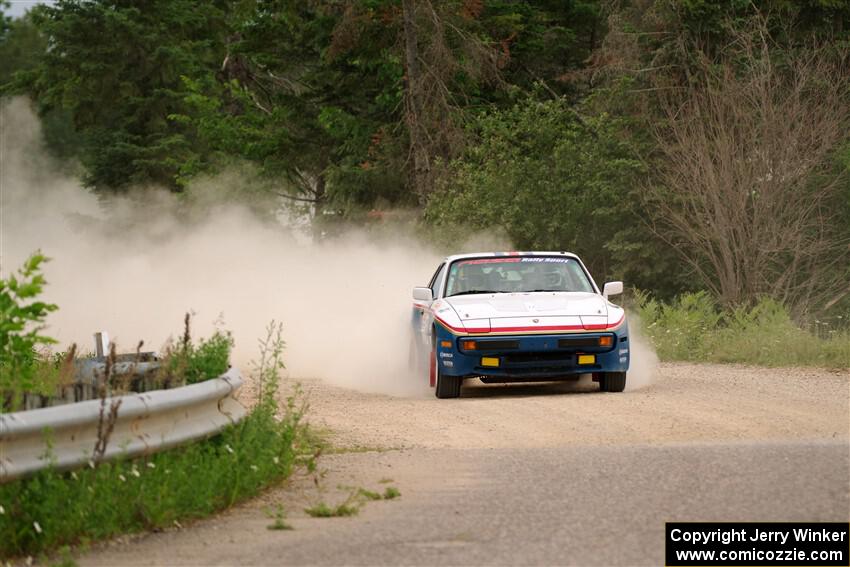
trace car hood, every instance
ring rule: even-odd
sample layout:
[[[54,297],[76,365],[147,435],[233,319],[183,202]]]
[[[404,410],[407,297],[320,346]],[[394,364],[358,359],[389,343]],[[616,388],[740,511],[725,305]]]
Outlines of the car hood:
[[[522,317],[554,317],[577,316],[607,317],[608,303],[602,296],[594,293],[572,292],[538,292],[534,293],[516,293],[480,294],[448,297],[443,300],[453,307],[461,320],[494,319]]]
[[[579,292],[538,292],[534,293],[483,294],[451,297],[435,302],[434,309],[437,319],[457,331],[473,333],[507,333],[568,332],[586,330],[606,330],[618,325],[624,320],[623,309],[609,302],[598,294]]]

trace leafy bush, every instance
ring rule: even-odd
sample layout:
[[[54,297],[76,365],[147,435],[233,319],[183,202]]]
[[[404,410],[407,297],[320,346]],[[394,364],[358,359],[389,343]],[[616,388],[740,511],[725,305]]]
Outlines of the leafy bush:
[[[0,279],[0,360],[0,411],[13,411],[20,406],[23,392],[44,389],[43,371],[46,367],[40,357],[37,349],[56,343],[54,339],[41,334],[47,315],[59,307],[36,299],[42,292],[46,282],[41,273],[41,265],[49,259],[37,252],[28,259],[15,275]]]
[[[192,340],[190,329],[190,315],[186,314],[184,333],[179,345],[167,347],[163,364],[166,377],[190,384],[216,378],[228,370],[230,354],[234,343],[231,333],[217,329],[209,339],[201,339],[196,346]]]
[[[188,358],[188,365],[185,371],[186,382],[190,384],[218,377],[227,371],[229,367],[229,356],[234,342],[230,333],[216,330],[210,338],[200,340],[198,346],[193,349]]]
[[[768,366],[792,366],[799,365],[850,368],[850,334],[847,330],[831,329],[823,322],[817,320],[815,329],[802,329],[793,322],[786,308],[780,302],[764,297],[753,307],[721,312],[712,298],[705,291],[681,295],[669,304],[661,303],[642,293],[637,293],[637,309],[648,336],[662,360],[678,360],[704,362],[744,363]]]
[[[0,486],[0,556],[6,557],[43,552],[64,545],[105,538],[118,534],[169,526],[181,520],[202,517],[256,494],[265,487],[288,476],[301,455],[310,461],[312,453],[301,419],[303,414],[297,392],[288,399],[283,417],[278,418],[278,401],[269,397],[259,403],[244,420],[216,437],[196,444],[138,459],[107,463],[71,472],[44,470],[32,477]],[[263,381],[279,382],[279,368],[268,367]]]

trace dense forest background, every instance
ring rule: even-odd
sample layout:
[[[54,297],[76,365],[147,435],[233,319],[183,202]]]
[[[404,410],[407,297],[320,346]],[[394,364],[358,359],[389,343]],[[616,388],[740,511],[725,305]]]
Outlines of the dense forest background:
[[[704,290],[725,310],[756,305],[765,296],[781,303],[799,323],[850,313],[850,0],[248,0],[201,2],[194,0],[59,0],[14,19],[0,13],[0,94],[29,96],[41,114],[48,151],[76,167],[90,190],[106,195],[154,185],[180,194],[194,178],[238,168],[246,174],[233,196],[269,216],[282,206],[309,214],[317,235],[333,238],[335,227],[389,222],[403,209],[422,232],[448,249],[477,230],[498,228],[520,249],[572,250],[586,258],[600,278],[621,278],[665,301],[688,291]]]

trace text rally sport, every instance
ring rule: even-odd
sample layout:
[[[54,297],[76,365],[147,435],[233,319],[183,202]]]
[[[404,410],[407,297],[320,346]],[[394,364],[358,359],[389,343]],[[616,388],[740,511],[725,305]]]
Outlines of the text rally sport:
[[[719,529],[708,531],[690,531],[677,528],[672,530],[670,536],[672,541],[683,541],[703,545],[716,542],[727,546],[730,542],[759,541],[776,542],[784,545],[792,533],[791,530],[780,530],[770,531],[755,529],[750,534],[746,528],[725,530]],[[794,529],[793,533],[796,541],[802,542],[807,541],[843,541],[846,533],[824,530],[820,531],[808,529]]]

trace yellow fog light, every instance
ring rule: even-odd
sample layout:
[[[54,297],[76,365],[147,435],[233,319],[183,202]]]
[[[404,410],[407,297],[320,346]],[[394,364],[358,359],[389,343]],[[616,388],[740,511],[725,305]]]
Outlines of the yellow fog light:
[[[450,341],[441,341],[441,346],[445,348],[451,348],[452,344],[452,342]]]
[[[594,364],[596,360],[595,355],[589,354],[579,354],[578,357],[578,364],[582,365],[589,364]]]
[[[461,348],[465,350],[476,350],[477,346],[476,341],[472,340],[465,340],[461,341]]]
[[[499,367],[499,358],[493,357],[481,357],[481,366],[488,367]]]
[[[613,342],[613,337],[611,336],[603,336],[598,338],[598,345],[601,346],[607,347],[612,346]]]

